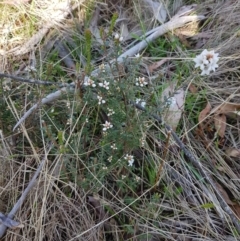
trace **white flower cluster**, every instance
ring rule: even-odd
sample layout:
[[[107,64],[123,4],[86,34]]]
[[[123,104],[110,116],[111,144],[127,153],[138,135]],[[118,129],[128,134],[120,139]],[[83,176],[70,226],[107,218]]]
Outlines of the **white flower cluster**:
[[[112,161],[113,157],[114,156],[110,156],[110,158],[109,156],[107,160],[110,162]]]
[[[108,113],[107,116],[113,116],[111,115],[115,114],[114,110],[109,108],[106,109],[108,109]]]
[[[117,150],[116,144],[115,143],[111,145],[111,149],[116,150]]]
[[[128,161],[128,166],[133,166],[134,160],[134,156],[126,154],[124,158],[124,159]]]
[[[98,103],[100,105],[106,103],[106,102],[103,98],[102,96],[97,95]]]
[[[148,83],[149,82],[145,81],[145,77],[138,77],[140,78],[136,78],[136,85],[142,87],[148,84]]]
[[[84,81],[84,85],[87,86],[96,87],[96,85],[94,81],[92,79],[88,78],[88,79]]]
[[[209,75],[211,71],[215,71],[215,70],[218,66],[217,61],[218,63],[219,58],[218,56],[219,54],[214,52],[214,50],[210,51],[209,51],[205,49],[201,54],[196,56],[193,60],[195,63],[195,68],[201,67],[199,68],[202,70],[201,75]]]
[[[123,37],[121,36],[117,33],[116,33],[114,37],[114,39],[120,42],[124,41],[123,40]]]
[[[143,137],[140,138],[141,147],[144,147],[145,143],[145,138]]]
[[[104,88],[108,90],[109,90],[109,82],[105,81],[103,83],[99,83],[99,86]]]
[[[105,72],[105,64],[104,63],[100,65],[99,66],[99,70],[103,72]]]

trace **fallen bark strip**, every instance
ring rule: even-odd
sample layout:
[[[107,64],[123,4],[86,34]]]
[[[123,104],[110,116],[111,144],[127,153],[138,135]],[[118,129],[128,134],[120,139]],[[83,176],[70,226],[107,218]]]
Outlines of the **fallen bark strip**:
[[[44,165],[47,159],[47,154],[46,152],[45,156],[41,162],[34,175],[29,183],[27,187],[24,191],[19,199],[12,209],[9,214],[5,216],[5,215],[2,214],[4,219],[7,219],[13,221],[13,224],[17,224],[17,222],[13,220],[14,217],[16,213],[19,209],[25,200],[28,194],[35,184],[36,182],[36,180]],[[6,223],[2,222],[0,225],[0,237],[1,239],[4,235],[8,226],[7,227]],[[50,147],[48,153],[51,149],[51,147]]]
[[[205,18],[204,16],[196,16],[198,15],[192,16],[181,16],[177,15],[173,17],[170,21],[164,24],[157,28],[156,27],[156,32],[153,33],[145,39],[140,42],[136,45],[131,48],[117,58],[118,63],[122,63],[126,58],[131,57],[143,50],[148,44],[169,31],[171,31],[175,29],[183,26],[187,23],[192,22],[199,21]],[[41,104],[47,104],[60,97],[62,92],[66,92],[66,87],[62,88],[62,89],[50,94],[43,99],[41,100]],[[39,105],[40,104],[35,104],[21,117],[15,126],[14,125],[13,131],[27,118]],[[100,70],[96,68],[91,74],[91,76],[97,76]],[[70,83],[71,87],[74,87],[75,83]],[[106,68],[110,69],[110,66],[106,66]],[[85,79],[86,80],[90,77],[86,76]],[[110,63],[114,63],[116,60],[114,60]],[[70,88],[70,90],[73,89],[74,88]]]

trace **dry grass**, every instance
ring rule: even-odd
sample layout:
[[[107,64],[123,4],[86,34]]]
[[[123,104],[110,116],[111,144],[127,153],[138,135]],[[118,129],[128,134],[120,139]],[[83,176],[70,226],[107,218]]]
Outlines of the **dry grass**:
[[[215,190],[204,180],[199,171],[192,166],[172,139],[165,150],[166,133],[164,129],[156,125],[155,121],[148,121],[149,130],[141,130],[146,137],[148,145],[133,151],[142,172],[129,172],[115,164],[109,166],[110,172],[102,172],[100,157],[92,159],[89,153],[94,153],[102,148],[99,135],[89,137],[91,143],[95,143],[95,151],[88,147],[78,150],[80,140],[86,138],[83,126],[78,126],[78,120],[90,116],[93,110],[84,108],[80,111],[74,126],[70,128],[66,124],[68,116],[75,116],[75,105],[81,106],[78,95],[67,95],[30,116],[18,132],[12,132],[12,128],[23,113],[53,89],[15,82],[4,77],[1,91],[3,112],[0,117],[1,130],[0,158],[1,162],[0,179],[0,211],[5,214],[9,212],[27,185],[43,157],[48,153],[48,160],[38,179],[36,184],[14,218],[25,225],[23,229],[9,229],[2,240],[173,240],[209,240],[224,241],[239,240],[239,235],[228,215],[218,203]],[[187,36],[197,26],[188,26],[175,33],[179,45],[173,50],[166,49],[167,57],[185,58],[206,48],[216,50],[221,56],[219,68],[209,77],[202,78],[188,61],[183,66],[183,75],[180,84],[187,86],[191,83],[198,88],[198,92],[192,95],[194,100],[186,98],[186,107],[177,133],[191,152],[201,163],[217,185],[218,191],[240,219],[239,195],[240,191],[239,157],[231,157],[226,150],[240,148],[239,131],[239,117],[227,118],[227,125],[224,138],[217,137],[213,122],[201,131],[196,117],[209,101],[213,107],[225,102],[240,103],[239,84],[239,48],[240,0],[201,3],[197,11],[207,15],[208,19],[197,31],[208,36],[201,39]],[[71,82],[75,80],[74,72],[84,69],[84,35],[84,29],[90,27],[91,17],[94,13],[94,2],[89,5],[86,1],[79,4],[77,0],[71,3],[75,8],[71,15],[64,18],[56,13],[56,8],[67,7],[66,1],[46,1],[40,0],[27,5],[19,4],[15,6],[7,4],[0,4],[1,15],[0,62],[0,71],[29,78],[47,78],[51,80]],[[102,26],[105,30],[110,26],[112,14],[116,11],[121,12],[124,20],[117,22],[115,31],[120,31],[125,20],[129,31],[137,35],[156,26],[149,13],[142,8],[140,1],[117,1],[99,2],[101,17],[96,26]],[[69,62],[62,62],[63,57],[52,57],[51,50],[55,40],[66,40],[74,60],[81,62],[80,66],[75,65],[73,69],[66,68]],[[171,61],[151,75],[161,77],[162,83],[167,83],[172,78],[177,78],[177,62]],[[96,58],[91,61],[96,66],[105,61],[111,50],[105,55],[100,54],[99,40],[94,38],[93,47]],[[164,164],[157,189],[152,189],[155,182],[150,180],[163,160]],[[169,15],[175,13],[180,1],[164,1],[169,7]],[[44,26],[47,32],[36,42],[28,42]],[[147,52],[141,66],[147,66],[154,56]],[[37,73],[25,71],[26,66],[32,66],[37,69]],[[164,36],[170,44],[175,42],[172,35]],[[134,40],[129,38],[122,48],[126,48]],[[78,44],[69,41],[77,36]],[[54,69],[60,63],[62,71]],[[121,175],[128,175],[126,179],[120,180]],[[138,71],[147,74],[144,67]],[[26,42],[31,50],[25,51]],[[2,91],[7,84],[9,91]],[[50,141],[54,143],[53,147],[49,148]],[[135,190],[130,184],[136,183]],[[61,140],[61,134],[66,136]],[[71,102],[70,110],[67,106]],[[124,190],[119,183],[123,184]]]

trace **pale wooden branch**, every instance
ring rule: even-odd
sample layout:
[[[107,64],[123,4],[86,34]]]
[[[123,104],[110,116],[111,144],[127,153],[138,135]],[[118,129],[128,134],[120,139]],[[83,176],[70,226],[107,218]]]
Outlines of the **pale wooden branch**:
[[[66,87],[62,88],[59,90],[46,96],[46,97],[42,99],[40,103],[34,104],[19,120],[15,126],[14,125],[13,131],[16,130],[16,129],[35,109],[37,109],[38,106],[41,105],[49,103],[59,98],[62,94],[67,92],[68,91],[74,91],[74,86],[69,87],[71,88]]]

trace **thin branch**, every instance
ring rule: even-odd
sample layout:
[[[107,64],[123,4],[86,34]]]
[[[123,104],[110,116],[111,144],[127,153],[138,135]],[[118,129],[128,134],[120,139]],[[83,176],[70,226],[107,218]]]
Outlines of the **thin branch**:
[[[10,78],[10,79],[18,81],[32,84],[49,85],[58,85],[60,87],[65,87],[73,85],[74,84],[61,83],[57,82],[53,82],[49,81],[41,80],[28,79],[20,77],[7,74],[1,73],[0,74],[0,78],[7,77],[5,78]]]
[[[16,129],[35,109],[41,105],[49,103],[59,98],[62,94],[67,92],[68,90],[73,92],[74,90],[74,88],[72,87],[69,88],[65,87],[57,91],[48,95],[44,98],[41,100],[40,104],[38,103],[33,105],[19,120],[15,126],[14,125],[13,131],[16,130]]]

